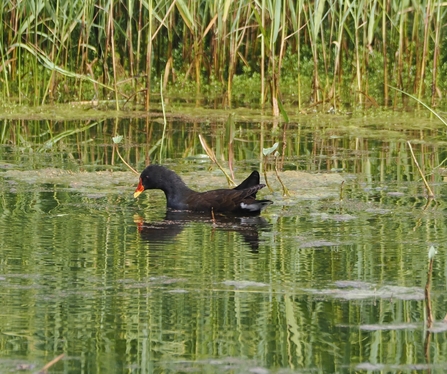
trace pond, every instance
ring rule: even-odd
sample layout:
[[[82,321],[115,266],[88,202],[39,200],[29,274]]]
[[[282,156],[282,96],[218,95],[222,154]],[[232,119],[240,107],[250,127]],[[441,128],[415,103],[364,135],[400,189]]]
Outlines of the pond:
[[[374,116],[308,116],[285,125],[258,118],[171,118],[166,129],[158,118],[67,122],[4,120],[0,156],[0,372],[36,372],[46,367],[51,373],[167,373],[190,372],[238,373],[347,372],[444,372],[447,365],[446,312],[447,258],[444,244],[447,238],[446,195],[443,162],[447,158],[445,130],[438,122],[413,113],[390,113]],[[124,165],[117,153],[140,172],[149,161],[172,168],[195,190],[229,187],[223,174],[205,155],[197,135],[203,135],[225,170],[234,172],[235,182],[240,182],[254,169],[266,169],[268,185],[257,196],[275,201],[258,217],[219,217],[166,211],[163,192],[152,190],[132,198],[139,178]],[[430,201],[410,152],[409,141],[436,197]],[[261,151],[279,141],[278,155],[264,158]],[[118,149],[113,146],[112,137],[118,134],[125,136]],[[430,269],[429,248],[436,250]],[[274,169],[289,192],[286,197]],[[428,323],[430,313],[435,321]]]

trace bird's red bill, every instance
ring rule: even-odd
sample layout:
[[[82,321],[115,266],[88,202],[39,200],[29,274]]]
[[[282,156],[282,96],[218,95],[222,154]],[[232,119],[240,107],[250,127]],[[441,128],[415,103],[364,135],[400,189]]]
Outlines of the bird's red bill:
[[[140,178],[138,186],[135,191],[134,194],[134,198],[136,198],[144,191],[144,187],[142,183],[142,179]]]

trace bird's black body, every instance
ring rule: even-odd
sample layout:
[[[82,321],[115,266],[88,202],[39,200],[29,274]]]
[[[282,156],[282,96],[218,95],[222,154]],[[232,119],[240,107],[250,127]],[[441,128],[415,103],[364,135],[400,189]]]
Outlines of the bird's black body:
[[[203,192],[198,192],[190,189],[176,173],[160,165],[150,165],[141,173],[139,184],[134,194],[135,198],[146,189],[161,189],[165,194],[167,202],[167,207],[174,210],[183,210],[199,212],[209,212],[242,215],[257,215],[268,205],[273,203],[269,200],[256,200],[256,195],[257,191],[266,186],[260,183],[260,177],[258,171],[253,171],[250,176],[234,189],[219,189]]]

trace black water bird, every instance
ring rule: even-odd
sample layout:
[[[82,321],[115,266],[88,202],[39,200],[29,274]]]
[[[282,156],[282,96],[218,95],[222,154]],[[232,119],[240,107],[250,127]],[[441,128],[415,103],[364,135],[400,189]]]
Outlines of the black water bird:
[[[256,193],[266,185],[260,183],[260,177],[258,171],[253,171],[240,185],[233,189],[219,189],[203,192],[198,192],[190,189],[176,173],[160,165],[148,165],[141,174],[138,186],[135,191],[134,196],[136,198],[144,191],[150,189],[161,189],[165,194],[167,202],[167,208],[174,210],[210,213],[217,213],[237,215],[258,215],[264,208],[273,202],[269,200],[256,200]]]

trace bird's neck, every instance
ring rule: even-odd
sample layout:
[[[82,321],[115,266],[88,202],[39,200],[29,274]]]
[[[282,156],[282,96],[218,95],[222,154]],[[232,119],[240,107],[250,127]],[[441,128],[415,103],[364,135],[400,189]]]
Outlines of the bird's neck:
[[[178,175],[173,172],[169,170],[165,170],[169,176],[165,175],[163,179],[158,182],[157,188],[161,189],[164,193],[166,197],[167,202],[167,206],[174,209],[184,209],[186,208],[179,205],[189,194],[195,192],[189,188]]]

